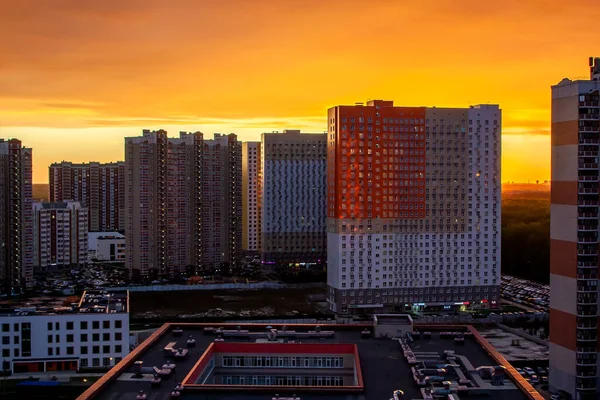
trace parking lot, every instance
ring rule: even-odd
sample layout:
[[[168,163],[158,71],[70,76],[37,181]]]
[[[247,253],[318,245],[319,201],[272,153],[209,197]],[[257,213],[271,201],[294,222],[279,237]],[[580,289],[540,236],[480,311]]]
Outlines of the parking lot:
[[[510,276],[504,275],[502,276],[501,291],[501,297],[509,301],[532,308],[539,311],[548,312],[549,306],[549,298],[550,290],[549,286],[535,282]]]

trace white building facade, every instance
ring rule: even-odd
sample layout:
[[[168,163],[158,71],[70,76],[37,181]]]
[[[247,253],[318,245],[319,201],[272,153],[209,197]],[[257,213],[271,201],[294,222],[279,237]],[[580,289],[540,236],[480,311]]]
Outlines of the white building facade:
[[[127,295],[106,308],[94,308],[94,297],[98,296],[106,298],[107,294],[84,294],[89,300],[84,300],[82,305],[72,310],[62,309],[55,313],[36,310],[31,307],[16,309],[11,312],[0,314],[1,359],[6,367],[15,373],[91,370],[106,370],[121,361],[129,352],[129,315],[127,311]]]
[[[366,105],[335,107],[329,111],[328,212],[328,299],[331,310],[338,313],[394,312],[424,307],[451,308],[463,306],[493,307],[499,304],[500,270],[500,209],[501,205],[500,164],[501,110],[493,104],[460,109],[412,107],[394,107],[393,103],[376,100]]]
[[[90,232],[88,235],[88,254],[90,262],[125,262],[125,236],[117,232]]]

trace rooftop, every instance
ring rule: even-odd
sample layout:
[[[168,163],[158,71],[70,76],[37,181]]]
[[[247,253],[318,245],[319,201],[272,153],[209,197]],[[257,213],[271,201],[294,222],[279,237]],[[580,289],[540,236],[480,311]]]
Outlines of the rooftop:
[[[481,331],[482,336],[486,338],[497,350],[500,353],[510,362],[517,361],[546,360],[549,358],[549,348],[547,343],[543,345],[497,327],[492,328],[488,327]]]
[[[209,400],[225,399],[232,400],[252,399],[271,400],[277,393],[284,397],[291,397],[294,393],[300,400],[335,399],[353,400],[390,399],[394,391],[400,389],[404,391],[406,399],[419,399],[423,396],[414,381],[410,366],[405,357],[399,340],[364,337],[365,329],[373,330],[373,325],[327,325],[322,328],[334,332],[331,337],[310,337],[308,331],[318,331],[315,325],[288,325],[287,329],[297,333],[294,344],[343,344],[355,346],[358,354],[357,364],[362,372],[363,389],[346,392],[333,390],[316,391],[314,387],[265,387],[247,385],[231,388],[225,393],[219,391],[205,390],[196,391],[188,385],[191,376],[196,378],[199,366],[205,367],[204,359],[208,348],[215,349],[214,343],[264,343],[272,327],[262,324],[246,324],[238,327],[234,324],[172,324],[166,323],[121,362],[83,394],[79,399],[122,400],[134,398],[140,390],[146,392],[149,398],[166,399],[178,382],[183,382],[184,388],[179,398],[186,399]],[[507,375],[502,385],[490,391],[486,399],[497,400],[509,398],[513,400],[542,399],[539,395],[491,346],[476,330],[467,326],[418,326],[419,331],[432,330],[431,338],[423,336],[410,344],[414,352],[430,359],[437,354],[442,361],[445,350],[454,350],[457,356],[465,356],[475,369],[482,366],[505,366]],[[144,368],[162,367],[168,360],[176,364],[170,377],[163,379],[159,387],[151,387],[152,373],[141,378],[135,378],[136,363],[142,361]],[[470,330],[473,334],[462,343],[455,342],[452,338],[442,337],[436,330]],[[169,348],[185,348],[189,336],[195,339],[195,344],[183,358],[167,356],[164,351]],[[218,334],[215,329],[204,331],[208,327],[216,328],[220,326],[232,331],[231,335]],[[274,341],[271,346],[287,346]],[[233,334],[238,330],[245,331],[240,335]],[[283,333],[283,327],[277,326],[278,331]],[[312,350],[308,349],[305,353],[310,354]]]
[[[10,300],[0,303],[0,317],[56,315],[86,313],[124,313],[128,312],[129,306],[129,295],[128,291],[116,291],[86,290],[80,298],[73,296],[57,298],[47,297],[32,298],[22,301],[15,302]]]
[[[96,250],[98,241],[105,240],[112,240],[119,239],[124,240],[125,236],[118,232],[88,232],[88,250]]]
[[[82,296],[77,310],[81,313],[124,313],[128,312],[128,291],[98,291],[85,291]]]

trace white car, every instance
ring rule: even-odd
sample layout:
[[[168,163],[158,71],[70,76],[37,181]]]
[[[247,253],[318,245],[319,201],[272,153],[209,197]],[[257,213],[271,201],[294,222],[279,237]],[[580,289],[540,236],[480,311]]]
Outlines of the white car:
[[[527,375],[531,376],[535,374],[535,372],[532,368],[528,367],[525,367],[524,370]]]

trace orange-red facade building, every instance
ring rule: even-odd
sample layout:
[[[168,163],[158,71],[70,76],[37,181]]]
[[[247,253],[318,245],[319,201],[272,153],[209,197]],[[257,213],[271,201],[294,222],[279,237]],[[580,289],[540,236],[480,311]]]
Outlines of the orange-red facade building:
[[[484,105],[458,109],[394,106],[392,101],[374,100],[364,105],[340,106],[329,109],[328,116],[327,209],[329,306],[332,311],[344,314],[403,310],[410,307],[453,306],[476,302],[485,306],[495,306],[499,300],[500,270],[500,154],[501,111],[497,105]]]

